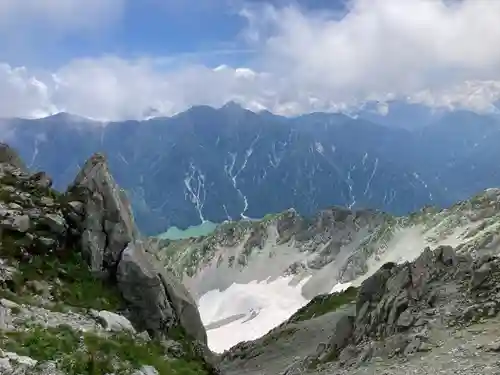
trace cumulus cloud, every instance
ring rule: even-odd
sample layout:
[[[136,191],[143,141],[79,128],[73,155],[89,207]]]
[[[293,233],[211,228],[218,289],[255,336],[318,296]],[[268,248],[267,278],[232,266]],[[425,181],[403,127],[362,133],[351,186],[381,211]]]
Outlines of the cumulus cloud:
[[[265,109],[288,115],[320,110],[342,110],[366,100],[384,100],[402,98],[435,106],[464,107],[485,111],[495,109],[492,104],[500,99],[500,49],[495,47],[500,44],[500,1],[463,0],[459,2],[432,0],[353,0],[348,3],[349,13],[343,14],[321,11],[307,11],[296,6],[276,7],[270,6],[246,7],[241,13],[248,21],[248,27],[242,31],[250,48],[255,49],[257,58],[244,68],[236,68],[224,65],[214,68],[196,64],[178,65],[165,64],[168,58],[126,60],[111,56],[93,59],[74,60],[50,74],[31,74],[24,68],[0,67],[0,95],[7,98],[7,102],[0,104],[0,114],[5,116],[20,115],[30,116],[57,110],[62,110],[89,117],[104,119],[141,118],[147,114],[170,115],[197,104],[219,106],[230,100],[235,100],[254,110]]]
[[[500,44],[500,2],[469,0],[454,3],[425,0],[358,0],[351,2],[350,12],[344,18],[338,19],[326,13],[306,14],[293,7],[282,9],[268,8],[259,14],[255,35],[267,24],[268,35],[260,35],[259,39],[264,41],[264,54],[274,67],[287,67],[290,78],[316,92],[334,92],[339,98],[351,94],[356,96],[387,92],[407,92],[453,84],[469,79],[483,79],[500,78],[500,50],[492,47]]]
[[[0,103],[0,117],[42,117],[57,111],[57,109],[52,103],[49,88],[45,83],[28,72],[27,68],[13,68],[6,64],[0,64]]]

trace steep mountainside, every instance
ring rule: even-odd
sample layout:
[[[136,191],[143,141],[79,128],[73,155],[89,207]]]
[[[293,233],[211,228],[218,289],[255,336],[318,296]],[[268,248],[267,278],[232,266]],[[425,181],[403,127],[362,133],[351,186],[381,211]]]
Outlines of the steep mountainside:
[[[88,161],[65,194],[51,189],[52,180],[44,173],[30,174],[15,152],[5,144],[0,145],[0,374],[5,375],[39,374],[52,375],[127,375],[217,374],[212,355],[206,346],[206,334],[196,304],[184,286],[160,266],[153,254],[152,244],[141,237],[135,225],[130,206],[123,191],[116,184],[102,155],[96,154]]]
[[[340,114],[315,113],[295,118],[284,118],[267,112],[253,113],[231,103],[222,108],[196,107],[171,118],[158,118],[143,122],[131,121],[103,124],[64,114],[37,120],[2,120],[3,135],[18,149],[30,168],[44,170],[54,176],[56,187],[65,188],[87,158],[97,151],[105,151],[116,180],[129,192],[140,229],[149,234],[157,234],[174,225],[183,228],[208,220],[218,223],[230,218],[236,220],[242,217],[260,218],[271,212],[281,212],[291,207],[308,217],[321,209],[335,205],[353,208],[373,208],[399,215],[414,211],[426,204],[447,206],[480,190],[500,185],[500,172],[495,163],[500,157],[500,125],[496,118],[462,111],[422,117],[421,121],[408,110],[402,110],[392,121],[404,121],[405,112],[409,120],[424,123],[428,126],[409,126],[412,130],[376,124],[360,117],[356,119]]]
[[[222,355],[222,367],[227,375],[307,375],[359,375],[364,374],[407,375],[457,374],[461,375],[498,374],[500,291],[498,285],[500,274],[500,258],[486,255],[474,259],[470,254],[457,254],[451,247],[441,246],[433,251],[426,249],[415,261],[398,265],[388,262],[357,288],[351,288],[340,294],[318,297],[280,326],[258,340],[240,344]]]
[[[398,217],[376,211],[355,211],[339,208],[324,210],[312,218],[305,218],[291,210],[256,221],[231,222],[220,226],[210,236],[176,241],[161,240],[159,255],[170,268],[181,277],[199,303],[203,321],[208,330],[209,343],[216,352],[226,349],[238,342],[257,338],[286,319],[315,296],[343,289],[350,285],[357,286],[385,263],[410,261],[416,259],[427,246],[432,249],[446,245],[453,246],[457,252],[473,255],[497,253],[500,249],[500,189],[490,189],[444,210],[428,207],[408,216]]]

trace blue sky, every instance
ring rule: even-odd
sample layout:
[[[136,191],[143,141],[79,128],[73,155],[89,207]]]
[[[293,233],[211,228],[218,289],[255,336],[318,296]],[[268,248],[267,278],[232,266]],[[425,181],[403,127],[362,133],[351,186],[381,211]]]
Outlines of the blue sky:
[[[153,109],[158,115],[170,115],[198,104],[219,106],[232,99],[253,110],[267,109],[280,114],[291,115],[314,111],[336,111],[354,108],[367,100],[385,101],[396,98],[449,108],[465,107],[481,111],[496,110],[491,104],[500,100],[500,49],[492,47],[500,44],[500,1],[484,0],[288,0],[3,0],[0,5],[0,117],[38,117],[61,111],[106,120],[142,118]]]
[[[310,0],[301,2],[284,0],[265,1],[261,0],[242,1],[238,0],[139,0],[116,0],[115,9],[104,9],[105,14],[110,14],[109,21],[104,20],[96,25],[96,29],[90,29],[83,33],[73,30],[51,30],[50,24],[43,24],[43,15],[26,20],[20,19],[18,24],[26,30],[19,40],[14,39],[13,43],[7,38],[0,42],[0,59],[21,65],[34,65],[47,68],[55,68],[74,58],[91,57],[98,57],[105,54],[129,58],[148,56],[177,57],[195,59],[208,65],[233,64],[243,64],[252,58],[253,50],[245,41],[244,31],[249,21],[240,13],[245,9],[256,9],[270,5],[279,7],[297,6],[305,10],[338,10],[344,8],[345,0]]]

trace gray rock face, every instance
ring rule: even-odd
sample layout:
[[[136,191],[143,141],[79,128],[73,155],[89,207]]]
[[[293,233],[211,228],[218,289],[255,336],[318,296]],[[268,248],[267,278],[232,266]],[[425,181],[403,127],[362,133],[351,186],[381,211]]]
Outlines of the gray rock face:
[[[0,237],[5,233],[16,233],[22,246],[25,250],[34,249],[53,251],[61,249],[67,242],[67,233],[68,227],[62,211],[63,204],[56,198],[57,193],[52,190],[47,182],[48,178],[43,177],[42,174],[32,175],[25,169],[23,164],[19,159],[15,151],[4,145],[0,145]]]
[[[87,258],[94,271],[102,271],[116,266],[121,253],[129,243],[135,240],[138,236],[130,206],[125,194],[116,184],[109,170],[105,157],[101,154],[95,154],[87,162],[77,176],[69,191],[72,195],[82,196],[85,207],[85,213],[82,225],[82,252]]]
[[[30,177],[31,180],[38,185],[43,188],[48,188],[52,187],[52,179],[44,172],[40,172],[36,173]]]
[[[349,309],[344,311],[338,320],[337,320],[332,328],[332,334],[328,342],[320,352],[316,354],[316,355],[320,361],[324,361],[325,358],[334,359],[338,357],[340,353],[349,342],[354,330],[354,323],[355,315],[353,309]]]
[[[175,313],[168,300],[168,297],[159,277],[156,269],[148,258],[146,253],[139,243],[130,243],[123,253],[122,257],[117,269],[117,282],[124,298],[130,304],[132,315],[132,320],[139,325],[139,329],[146,329],[156,335],[171,327],[175,324]]]
[[[187,334],[201,342],[206,343],[206,333],[195,303],[183,285],[177,282],[174,277],[165,270],[157,266],[151,254],[146,251],[142,242],[130,243],[123,253],[117,269],[117,277],[118,285],[124,297],[130,304],[136,321],[145,329],[156,335],[169,330],[179,321]]]
[[[105,157],[97,153],[84,166],[69,189],[72,207],[77,211],[82,210],[81,215],[72,218],[78,220],[82,233],[81,247],[83,253],[94,271],[100,272],[117,281],[117,285],[131,312],[131,321],[140,331],[147,330],[152,335],[158,337],[167,337],[170,330],[180,324],[187,335],[206,345],[206,334],[196,304],[183,285],[160,266],[152,254],[155,253],[154,242],[142,240],[136,227],[130,205],[125,193],[116,184],[109,170]]]

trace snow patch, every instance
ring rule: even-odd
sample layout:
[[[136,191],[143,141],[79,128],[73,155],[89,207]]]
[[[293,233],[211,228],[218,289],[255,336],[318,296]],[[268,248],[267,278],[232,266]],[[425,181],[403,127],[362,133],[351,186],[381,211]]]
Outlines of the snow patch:
[[[240,284],[234,283],[224,291],[212,290],[204,294],[199,301],[199,308],[202,320],[205,326],[212,325],[218,328],[208,329],[208,344],[211,350],[220,353],[242,341],[254,340],[262,336],[286,320],[309,301],[301,295],[301,290],[308,278],[297,284],[293,284],[294,277],[280,277],[271,281],[269,279],[261,282],[253,281],[247,284]],[[219,325],[215,324],[227,319],[227,324]]]
[[[315,148],[317,152],[323,155],[324,153],[324,146],[319,142],[315,142]]]

